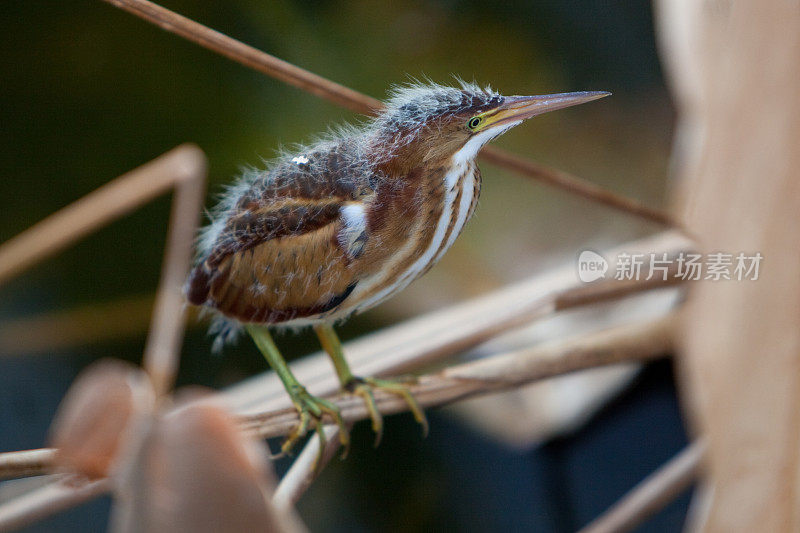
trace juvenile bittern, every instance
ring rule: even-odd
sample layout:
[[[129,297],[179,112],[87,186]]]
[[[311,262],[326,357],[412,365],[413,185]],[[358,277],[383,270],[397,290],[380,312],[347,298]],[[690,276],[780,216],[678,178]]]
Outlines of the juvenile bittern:
[[[481,186],[481,175],[474,158],[483,145],[532,116],[602,98],[607,92],[582,92],[535,96],[503,96],[467,83],[458,88],[429,84],[417,84],[396,89],[380,113],[362,126],[341,129],[324,139],[281,156],[265,171],[249,171],[227,191],[199,242],[199,258],[186,287],[189,302],[215,309],[227,319],[245,327],[283,383],[299,413],[300,422],[281,447],[286,453],[313,423],[322,440],[321,421],[325,413],[340,425],[340,439],[345,446],[350,438],[337,408],[330,402],[310,395],[294,376],[270,336],[267,326],[312,326],[333,363],[343,389],[364,398],[378,440],[383,424],[372,393],[377,388],[403,396],[418,422],[427,428],[425,416],[403,382],[353,376],[332,325],[351,315],[373,307],[409,285],[435,265],[454,242],[475,210]]]

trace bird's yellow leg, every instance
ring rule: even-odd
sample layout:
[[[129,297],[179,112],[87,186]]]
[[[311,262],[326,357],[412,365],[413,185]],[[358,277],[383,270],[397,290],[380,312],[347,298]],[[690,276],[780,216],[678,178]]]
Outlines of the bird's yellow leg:
[[[424,412],[403,382],[374,378],[365,378],[354,376],[345,358],[340,340],[331,325],[326,323],[319,323],[313,327],[325,352],[330,356],[343,390],[363,398],[371,418],[373,431],[376,435],[375,446],[379,444],[382,436],[383,428],[383,418],[377,407],[373,393],[374,389],[380,389],[402,397],[406,402],[414,417],[423,429],[423,435],[428,433],[428,423]]]
[[[327,414],[339,427],[339,440],[346,451],[349,446],[349,434],[337,406],[331,402],[311,395],[299,382],[293,374],[274,342],[266,326],[248,325],[246,329],[269,364],[281,380],[299,414],[300,420],[298,424],[287,437],[281,447],[282,454],[289,453],[296,444],[298,440],[306,434],[313,419],[314,427],[320,440],[320,456],[324,450],[325,442],[324,432],[321,431],[323,417]]]

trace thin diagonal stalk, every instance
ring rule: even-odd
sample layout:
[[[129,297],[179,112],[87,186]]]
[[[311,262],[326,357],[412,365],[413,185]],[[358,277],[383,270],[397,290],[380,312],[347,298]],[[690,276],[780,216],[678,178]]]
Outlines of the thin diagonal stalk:
[[[261,72],[293,86],[356,112],[370,115],[383,106],[381,102],[261,51],[209,28],[152,2],[137,0],[103,0],[113,5],[158,26],[164,30],[171,32],[243,65]]]
[[[384,106],[379,100],[353,90],[252,47],[147,0],[103,0],[160,27],[241,64],[353,111],[371,115]],[[610,207],[659,224],[674,225],[669,215],[663,211],[646,206],[637,201],[601,188],[587,181],[562,171],[555,170],[494,147],[485,147],[481,153],[485,160],[568,192]]]
[[[67,348],[137,337],[147,331],[154,306],[154,294],[129,296],[106,302],[95,302],[62,310],[50,310],[34,315],[0,321],[0,357],[11,357],[35,354],[46,354],[50,357],[65,353]]]
[[[177,363],[177,352],[182,338],[184,302],[180,290],[189,267],[192,243],[203,202],[206,164],[203,152],[193,145],[182,145],[144,165],[121,176],[57,212],[0,246],[0,284],[31,265],[57,252],[171,188],[175,187],[166,254],[143,362],[160,394],[166,391],[172,382]]]
[[[0,453],[0,479],[24,477],[47,474],[52,467],[55,457],[56,450],[48,448]]]
[[[517,173],[540,181],[553,187],[646,220],[667,226],[677,226],[676,222],[667,212],[647,206],[638,201],[623,195],[612,192],[589,181],[573,175],[567,172],[542,165],[531,160],[493,146],[486,146],[480,153],[483,160]]]
[[[156,394],[160,396],[166,394],[173,384],[178,364],[178,355],[184,332],[185,301],[181,291],[191,264],[192,248],[202,209],[205,189],[206,157],[198,150],[185,160],[180,171],[174,178],[176,185],[173,197],[165,256],[143,357],[143,364],[153,383]]]
[[[66,477],[46,485],[8,502],[0,506],[0,533],[11,531],[18,529],[100,496],[110,491],[111,485],[110,480],[106,479],[90,482],[76,482]]]
[[[604,513],[580,530],[580,533],[623,533],[634,529],[675,499],[693,483],[698,476],[703,455],[706,447],[703,442],[694,442],[640,483]]]
[[[320,442],[316,437],[309,440],[300,454],[280,481],[273,495],[272,502],[275,507],[282,510],[293,509],[295,504],[310,486],[323,469],[336,454],[341,445],[338,438],[339,430],[338,424],[325,426],[323,430],[326,438],[325,448],[322,454],[319,453]],[[353,425],[348,424],[348,431]],[[317,461],[321,462],[317,466]]]
[[[203,158],[202,152],[194,145],[182,145],[100,187],[79,200],[51,215],[0,246],[0,285],[37,262],[58,252],[103,226],[125,215],[171,188],[178,181],[182,180],[197,158]]]

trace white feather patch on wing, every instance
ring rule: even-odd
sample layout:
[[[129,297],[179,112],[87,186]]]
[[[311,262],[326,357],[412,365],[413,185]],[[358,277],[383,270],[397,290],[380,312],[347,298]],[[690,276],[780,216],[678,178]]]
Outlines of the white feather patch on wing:
[[[341,246],[347,251],[348,255],[352,258],[358,257],[362,251],[367,238],[367,222],[366,213],[364,207],[358,203],[349,203],[340,208],[340,214],[342,219],[343,225],[338,235],[338,239]]]

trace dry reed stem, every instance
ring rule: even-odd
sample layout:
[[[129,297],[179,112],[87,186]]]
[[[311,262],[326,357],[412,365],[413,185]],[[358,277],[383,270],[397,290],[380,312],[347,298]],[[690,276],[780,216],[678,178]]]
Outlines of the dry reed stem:
[[[773,1],[769,2],[662,0],[656,3],[663,57],[680,112],[673,152],[682,219],[697,237],[701,253],[757,253],[764,259],[758,280],[719,283],[709,280],[692,285],[680,334],[679,385],[688,422],[707,442],[702,493],[698,495],[687,531],[714,532],[742,531],[773,532],[800,531],[800,270],[800,149],[800,6],[797,2]]]
[[[0,506],[0,533],[15,530],[77,505],[106,493],[111,489],[111,481],[106,479],[90,482],[76,482],[66,477],[60,480],[41,487]]]
[[[275,57],[214,30],[147,0],[103,0],[161,28],[248,67],[353,111],[372,116],[384,106],[382,102]],[[484,160],[571,193],[655,223],[673,226],[673,221],[666,212],[646,206],[637,201],[606,190],[594,184],[565,172],[549,168],[495,147],[485,147],[481,153]]]
[[[14,274],[26,266],[59,249],[144,202],[171,186],[175,186],[165,260],[144,357],[144,365],[158,394],[165,394],[171,386],[177,367],[177,356],[183,332],[183,300],[180,290],[191,260],[191,251],[204,193],[206,163],[204,154],[195,146],[183,145],[119,178],[58,212],[19,236],[0,249],[0,259],[7,253],[5,263],[0,260],[0,279]],[[105,492],[110,487],[107,481],[92,482],[78,487],[59,481],[16,499],[0,508],[0,531],[21,526]],[[54,459],[53,450],[31,450],[21,454],[0,456],[0,470],[18,476],[34,472],[29,466],[43,466]],[[71,235],[64,228],[72,230],[73,224],[80,229]],[[13,255],[21,250],[29,252],[20,257]]]
[[[479,320],[483,317],[483,325],[495,329],[495,334],[503,330],[503,323],[485,323],[503,315],[505,308],[514,306],[514,297],[521,295],[532,299],[549,298],[552,303],[552,312],[592,303],[664,285],[657,280],[608,284],[572,285],[561,287],[565,272],[532,280],[535,287],[537,280],[542,285],[538,288],[532,287],[526,282],[495,293],[496,299],[492,295],[459,305],[444,311],[427,315],[411,322],[410,327],[416,331],[411,338],[420,339],[434,338],[433,343],[426,348],[432,351],[426,355],[424,347],[416,347],[419,351],[415,353],[413,347],[410,351],[411,356],[420,358],[415,366],[431,357],[439,358],[448,355],[448,335],[468,334],[470,329],[479,334],[480,325],[476,325],[470,320],[473,316]],[[408,347],[408,342],[404,342],[403,328],[405,324],[368,336],[371,358],[375,363],[370,370],[375,373],[388,372],[393,366],[392,357]],[[291,501],[295,502],[319,473],[312,468],[313,463],[297,461],[292,467],[294,477],[283,480],[288,486],[283,489],[286,494],[291,494]],[[675,234],[667,233],[652,239],[626,245],[623,249],[629,251],[652,249],[674,252],[690,248],[689,241]],[[313,381],[311,372],[315,369],[329,374],[328,364],[323,354],[307,359],[301,371],[304,382]],[[360,373],[369,373],[363,370],[358,349],[360,340],[345,346],[348,359],[355,360],[354,367]],[[315,456],[318,449],[317,439],[311,439],[301,455],[309,457]],[[338,441],[328,443],[327,454],[331,447],[338,448]],[[235,389],[228,392],[231,397],[240,396]],[[277,385],[272,382],[265,383],[264,394],[269,385]],[[458,317],[456,321],[449,321],[450,316]],[[429,328],[424,331],[419,331],[423,326]],[[286,501],[290,501],[290,496],[284,496]],[[541,309],[550,309],[546,304]],[[401,344],[393,343],[396,338]],[[548,288],[552,290],[552,294],[547,293]]]
[[[410,320],[346,343],[345,352],[356,374],[376,376],[408,372],[468,349],[511,329],[554,314],[558,311],[583,306],[669,285],[674,282],[657,279],[648,281],[624,282],[613,280],[584,284],[577,279],[572,264],[548,273],[538,275],[479,297]],[[232,410],[244,416],[281,410],[292,407],[280,381],[271,371],[236,385],[223,393],[224,399]],[[339,385],[325,354],[318,353],[292,363],[293,373],[315,395],[326,395],[337,392]],[[673,254],[692,249],[689,240],[674,232],[665,232],[654,237],[632,242],[605,253],[605,257],[612,257],[619,251],[630,253],[650,251]],[[2,469],[4,454],[0,453],[0,479],[10,475]]]
[[[674,280],[617,281],[612,279],[586,284],[578,280],[574,265],[570,264],[544,274],[540,274],[489,293],[413,319],[346,343],[345,352],[353,370],[359,375],[382,376],[409,372],[476,346],[507,331],[552,315],[558,311],[610,300],[672,284]],[[234,386],[225,393],[233,410],[242,413],[264,412],[292,407],[276,375],[267,373]],[[339,385],[325,354],[320,353],[292,363],[292,369],[297,377],[314,395],[326,395],[337,392]],[[605,253],[605,257],[614,257],[621,251],[632,253],[666,252],[671,255],[692,249],[691,241],[674,232],[666,232],[650,238],[630,242]]]
[[[286,473],[281,479],[272,498],[272,503],[278,510],[287,510],[292,509],[302,495],[310,486],[322,470],[336,454],[341,445],[338,438],[339,430],[336,424],[323,427],[326,440],[325,449],[320,456],[319,451],[320,444],[318,438],[312,437]],[[347,424],[348,430],[352,427],[352,424]]]
[[[638,201],[617,193],[612,192],[589,181],[573,175],[565,171],[545,166],[497,147],[485,146],[480,153],[483,160],[519,174],[535,179],[553,187],[643,219],[666,226],[677,227],[677,222],[665,211],[647,206]]]
[[[498,355],[448,368],[422,377],[409,388],[423,407],[431,407],[482,394],[486,394],[567,373],[599,366],[650,359],[668,354],[672,348],[672,331],[675,318],[671,315],[655,321],[623,326],[570,339],[548,343],[537,347]],[[66,497],[63,490],[52,489],[59,483],[40,489],[41,494],[32,499],[27,495],[0,506],[0,532],[7,526],[6,521],[18,516],[24,508],[24,516],[36,518],[56,502],[60,509],[91,499],[104,491],[86,491],[70,495],[65,504],[59,503]],[[316,451],[314,443],[303,451],[300,462],[275,496],[279,506],[288,506],[297,500],[313,481],[315,474],[313,463]],[[251,416],[242,422],[244,429],[266,437],[285,435],[296,425],[298,419],[295,410],[285,410]],[[368,418],[368,413],[361,399],[344,393],[331,399],[341,410],[343,418],[349,423]],[[375,397],[379,410],[386,415],[408,410],[408,404],[397,396],[376,390]],[[325,463],[335,454],[338,444],[332,433],[325,451]]]
[[[621,326],[572,339],[561,340],[522,350],[492,356],[471,362],[452,366],[438,372],[421,376],[408,386],[422,408],[440,406],[471,397],[513,388],[551,377],[585,369],[625,362],[647,360],[671,353],[674,324],[674,317],[670,315],[659,320]],[[299,421],[296,410],[286,409],[251,415],[244,419],[246,429],[268,438],[287,434]],[[368,418],[369,414],[362,399],[346,393],[341,393],[329,399],[338,406],[345,421],[351,423]],[[378,389],[375,393],[375,401],[382,415],[408,411],[408,406],[403,398]]]
[[[137,338],[148,331],[155,302],[155,293],[129,296],[113,300],[91,303],[64,309],[53,310],[0,322],[0,357],[15,357],[27,355],[46,354],[51,357],[64,354],[67,349],[89,345],[97,345],[109,341],[117,341],[128,338]],[[185,324],[194,324],[201,313],[198,308],[191,306],[185,309]]]
[[[468,386],[487,381],[499,389],[515,387],[517,379],[525,382],[524,375],[536,380],[546,378],[549,371],[554,375],[581,369],[582,365],[590,367],[644,359],[668,354],[672,347],[672,333],[675,326],[675,317],[671,315],[646,324],[622,327],[573,340],[554,342],[544,346],[493,357],[451,368],[440,373],[446,375],[446,379],[467,380]],[[314,462],[319,450],[319,439],[312,438],[279,484],[272,502],[278,506],[290,507],[296,504],[341,445],[336,437],[339,428],[335,425],[329,425],[324,428],[328,440],[320,468],[316,468]],[[463,393],[458,399],[469,396]]]
[[[634,529],[675,499],[695,481],[699,474],[702,458],[706,451],[704,442],[694,442],[641,482],[606,511],[581,530],[580,533],[623,533]]]
[[[168,235],[167,248],[144,356],[144,365],[150,374],[157,392],[162,393],[169,388],[177,365],[176,355],[182,339],[184,302],[180,291],[191,261],[192,245],[203,202],[205,181],[206,160],[202,150],[189,144],[180,146],[108,183],[52,215],[0,246],[0,284],[32,264],[49,256],[152,199],[170,188],[175,187]]]
[[[173,384],[178,364],[178,356],[183,337],[185,301],[181,291],[191,264],[193,246],[204,198],[206,171],[206,159],[202,151],[195,149],[183,155],[182,168],[172,176],[175,186],[170,217],[166,249],[150,327],[143,355],[143,365],[152,380],[155,392],[159,396],[166,394]]]
[[[182,145],[102,186],[75,202],[51,215],[0,246],[0,285],[25,269],[65,248],[99,228],[123,216],[166,191],[178,180],[183,180],[201,151],[193,145]]]
[[[56,450],[48,448],[0,453],[0,479],[33,476],[47,474],[52,467]]]
[[[67,348],[138,336],[147,330],[154,305],[154,294],[124,297],[110,302],[96,302],[61,310],[50,310],[34,315],[11,319],[0,323],[0,357],[10,357],[45,353],[50,357],[63,353]]]

